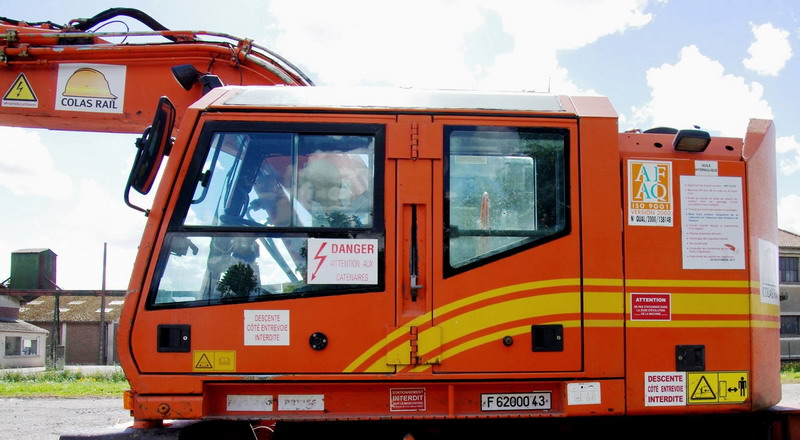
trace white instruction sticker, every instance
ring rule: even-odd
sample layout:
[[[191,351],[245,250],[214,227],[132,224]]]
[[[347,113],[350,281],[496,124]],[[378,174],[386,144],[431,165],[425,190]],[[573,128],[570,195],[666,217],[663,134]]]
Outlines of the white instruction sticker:
[[[601,386],[600,382],[589,382],[587,383],[568,383],[567,386],[568,405],[582,405],[601,404]]]
[[[758,257],[759,265],[760,299],[762,303],[780,305],[779,288],[779,275],[778,264],[779,260],[778,247],[771,242],[759,239],[759,253]]]
[[[244,345],[249,346],[286,346],[290,345],[290,340],[289,336],[290,326],[289,319],[290,315],[288,310],[244,310]]]
[[[683,269],[745,269],[745,250],[742,181],[739,177],[688,176],[684,175],[680,177],[681,211],[682,257]]]

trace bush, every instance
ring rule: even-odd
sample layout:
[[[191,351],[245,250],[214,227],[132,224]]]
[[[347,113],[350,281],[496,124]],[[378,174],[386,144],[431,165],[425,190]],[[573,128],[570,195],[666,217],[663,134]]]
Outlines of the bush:
[[[783,372],[800,373],[800,361],[791,361],[787,362],[783,362],[781,365],[781,372]]]

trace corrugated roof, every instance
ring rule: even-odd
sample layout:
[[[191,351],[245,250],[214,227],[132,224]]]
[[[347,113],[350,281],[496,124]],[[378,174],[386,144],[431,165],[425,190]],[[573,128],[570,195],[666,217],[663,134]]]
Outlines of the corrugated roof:
[[[779,247],[800,247],[800,235],[787,231],[779,229],[778,234],[778,241]]]
[[[101,298],[90,296],[61,296],[59,302],[60,322],[100,322],[100,312]],[[20,307],[20,318],[26,321],[35,322],[52,321],[54,310],[54,296],[42,296],[25,304]],[[124,300],[118,297],[106,297],[106,303],[105,318],[108,323],[119,318]]]
[[[0,321],[0,332],[15,332],[38,333],[49,333],[48,331],[29,323],[18,320],[16,321],[7,322],[5,321]]]

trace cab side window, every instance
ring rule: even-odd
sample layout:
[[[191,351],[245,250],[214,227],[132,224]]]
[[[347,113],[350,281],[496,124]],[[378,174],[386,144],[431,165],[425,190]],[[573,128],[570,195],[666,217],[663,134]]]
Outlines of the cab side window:
[[[568,227],[566,170],[569,132],[563,129],[545,128],[453,126],[445,128],[446,167],[445,172],[446,271],[459,272],[530,247],[562,234]]]

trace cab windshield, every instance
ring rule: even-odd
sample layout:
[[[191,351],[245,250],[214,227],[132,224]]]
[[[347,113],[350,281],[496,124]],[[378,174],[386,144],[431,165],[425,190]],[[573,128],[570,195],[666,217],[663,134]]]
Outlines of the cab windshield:
[[[375,187],[376,175],[376,143],[383,140],[368,126],[354,130],[339,126],[327,131],[305,126],[294,130],[278,129],[261,131],[243,130],[217,130],[206,135],[208,152],[203,161],[195,165],[196,180],[191,180],[184,189],[182,219],[171,223],[164,252],[161,257],[158,284],[152,296],[151,305],[204,305],[237,301],[261,300],[291,296],[377,290],[379,283],[377,275],[335,279],[315,277],[314,267],[309,268],[309,248],[314,249],[314,240],[323,237],[356,246],[372,246],[382,254],[383,236],[376,231]]]

